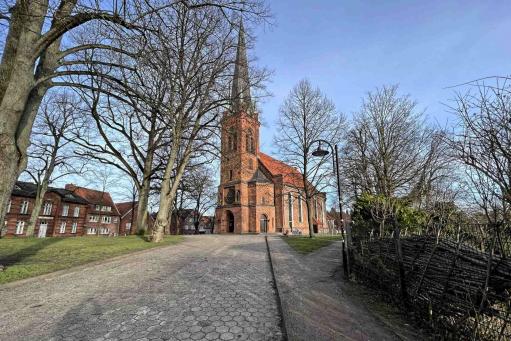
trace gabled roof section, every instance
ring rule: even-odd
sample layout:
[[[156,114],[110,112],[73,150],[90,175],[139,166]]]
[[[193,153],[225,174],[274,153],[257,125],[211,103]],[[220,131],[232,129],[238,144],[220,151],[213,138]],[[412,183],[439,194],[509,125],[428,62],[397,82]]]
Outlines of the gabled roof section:
[[[266,154],[259,152],[258,156],[259,160],[268,171],[274,176],[281,175],[285,184],[288,184],[299,188],[303,188],[303,183],[302,174],[295,168],[289,165]]]
[[[259,166],[253,176],[249,182],[264,183],[272,183],[271,178],[270,180]]]
[[[102,191],[81,187],[71,184],[67,184],[66,189],[83,198],[90,204],[96,205],[109,206],[113,207],[112,212],[116,213],[120,215],[118,210],[112,199],[110,194],[108,192]]]

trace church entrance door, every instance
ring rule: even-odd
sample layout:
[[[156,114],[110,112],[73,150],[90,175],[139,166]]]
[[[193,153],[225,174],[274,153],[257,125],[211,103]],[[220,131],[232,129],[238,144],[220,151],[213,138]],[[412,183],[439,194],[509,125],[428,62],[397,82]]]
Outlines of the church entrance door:
[[[264,214],[262,214],[260,220],[260,233],[267,233],[268,231],[268,219],[266,215]]]
[[[234,216],[232,212],[230,211],[226,211],[227,216],[228,228],[228,232],[230,233],[234,233]]]

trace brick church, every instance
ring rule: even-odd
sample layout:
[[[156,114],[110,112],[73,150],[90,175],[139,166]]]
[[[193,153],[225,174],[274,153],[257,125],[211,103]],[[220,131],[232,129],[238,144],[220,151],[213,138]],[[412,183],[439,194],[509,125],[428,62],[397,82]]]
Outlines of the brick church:
[[[239,33],[237,52],[232,91],[233,102],[230,111],[225,112],[222,119],[221,146],[221,164],[220,185],[218,191],[218,204],[215,215],[215,233],[298,233],[309,234],[307,211],[301,173],[296,169],[260,151],[259,144],[259,134],[260,122],[251,98],[248,65],[243,25],[241,25]],[[311,200],[313,230],[316,234],[326,226],[326,197],[324,193],[320,193]]]

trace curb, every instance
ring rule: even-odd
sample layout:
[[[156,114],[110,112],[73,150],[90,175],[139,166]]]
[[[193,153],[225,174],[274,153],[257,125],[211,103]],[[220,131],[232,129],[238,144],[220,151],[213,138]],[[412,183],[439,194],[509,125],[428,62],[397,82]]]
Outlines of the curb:
[[[286,324],[284,315],[282,307],[282,303],[278,287],[278,283],[277,283],[273,265],[271,253],[268,240],[267,235],[265,235],[265,240],[268,254],[271,272],[273,281],[275,285],[276,294],[277,298],[277,304],[279,312],[282,318],[282,332],[283,340],[286,341],[288,340]]]

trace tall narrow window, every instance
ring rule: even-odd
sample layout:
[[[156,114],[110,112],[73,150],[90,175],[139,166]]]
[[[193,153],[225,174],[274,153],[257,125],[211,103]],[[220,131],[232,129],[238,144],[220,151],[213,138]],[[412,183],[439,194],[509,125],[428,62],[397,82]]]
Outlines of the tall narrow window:
[[[318,215],[317,205],[317,201],[318,200],[314,199],[314,218],[317,219]]]
[[[240,203],[238,202],[240,202],[240,192],[241,191],[237,190],[236,195],[236,202]]]
[[[61,222],[59,233],[64,234],[66,230],[66,222]]]
[[[7,212],[5,213],[10,213],[12,202],[12,200],[10,200],[7,207]]]
[[[69,205],[63,205],[62,216],[64,216],[64,217],[68,215],[69,207]]]
[[[51,213],[52,207],[52,203],[50,202],[46,202],[44,205],[43,211],[43,215],[50,215]]]
[[[25,221],[17,221],[16,226],[16,230],[15,234],[19,235],[23,234],[24,231]]]
[[[298,209],[299,221],[300,223],[303,222],[303,218],[302,205],[302,195],[303,194],[299,193],[298,200]]]
[[[292,228],[293,216],[293,201],[292,194],[290,193],[288,193],[288,213],[289,227]]]
[[[74,209],[74,217],[79,217],[80,209],[80,207],[76,206]]]
[[[231,170],[229,170],[229,180],[232,180],[233,176],[233,171]]]
[[[29,202],[27,201],[23,201],[20,208],[20,213],[23,214],[27,214],[28,212]]]
[[[71,233],[75,234],[77,231],[77,222],[73,222],[72,227]]]
[[[250,153],[254,153],[255,151],[255,147],[253,134],[251,129],[249,129],[246,135],[246,151]]]

